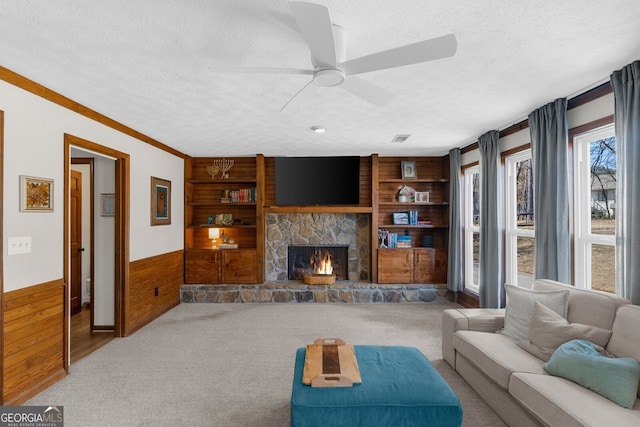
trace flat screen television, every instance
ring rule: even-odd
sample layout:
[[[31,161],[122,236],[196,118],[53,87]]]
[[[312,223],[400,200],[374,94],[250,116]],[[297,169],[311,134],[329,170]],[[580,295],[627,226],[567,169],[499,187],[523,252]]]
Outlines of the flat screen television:
[[[338,156],[336,157],[275,157],[275,197],[276,205],[281,206],[294,205],[298,206],[315,205],[359,205],[360,175],[360,158],[356,156]]]

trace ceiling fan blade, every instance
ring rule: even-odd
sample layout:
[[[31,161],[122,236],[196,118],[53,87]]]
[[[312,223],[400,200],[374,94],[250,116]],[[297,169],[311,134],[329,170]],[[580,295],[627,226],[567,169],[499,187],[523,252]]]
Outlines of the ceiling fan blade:
[[[288,100],[286,104],[278,112],[282,112],[286,109],[290,110],[296,106],[302,105],[306,102],[310,102],[317,90],[318,86],[313,83],[313,79],[307,83],[307,84]]]
[[[314,70],[308,69],[280,68],[276,67],[210,67],[210,70],[214,72],[225,73],[234,73],[241,74],[243,73],[252,74],[256,73],[261,74],[284,74],[307,75],[313,75]]]
[[[343,70],[346,75],[364,73],[384,69],[393,68],[428,61],[449,57],[455,54],[457,47],[457,41],[453,34],[444,36],[411,44],[396,48],[349,60],[340,64],[339,68]]]
[[[321,68],[336,68],[336,52],[331,19],[327,7],[322,5],[303,2],[290,2],[289,4],[299,28],[310,49],[311,55],[317,65]]]
[[[377,106],[382,106],[386,105],[396,98],[396,95],[355,76],[350,76],[339,86],[351,93]]]

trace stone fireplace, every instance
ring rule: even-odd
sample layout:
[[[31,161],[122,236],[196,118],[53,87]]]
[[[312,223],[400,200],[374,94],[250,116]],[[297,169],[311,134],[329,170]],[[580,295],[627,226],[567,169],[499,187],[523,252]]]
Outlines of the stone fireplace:
[[[343,213],[269,213],[265,215],[266,231],[265,264],[265,280],[274,282],[291,280],[289,274],[289,246],[328,247],[346,247],[346,264],[343,275],[337,280],[366,281],[370,280],[370,218],[369,214]]]

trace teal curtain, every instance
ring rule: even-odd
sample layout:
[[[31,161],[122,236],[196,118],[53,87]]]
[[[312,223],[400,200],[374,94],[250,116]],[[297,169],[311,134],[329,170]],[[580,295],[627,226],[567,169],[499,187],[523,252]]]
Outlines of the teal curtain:
[[[615,105],[614,115],[616,139],[617,184],[616,189],[616,293],[629,300],[634,304],[640,304],[640,264],[639,260],[640,248],[640,61],[636,61],[620,70],[612,72],[611,79],[614,93]]]
[[[449,233],[448,258],[447,289],[454,292],[463,291],[464,287],[463,260],[463,249],[462,251],[463,234],[461,218],[462,193],[461,172],[461,151],[458,147],[449,151],[450,163],[450,184],[449,207]]]
[[[532,112],[528,118],[532,147],[532,158],[534,182],[535,230],[535,259],[534,278],[554,280],[569,284],[571,280],[570,259],[569,196],[568,163],[568,137],[567,100],[563,98],[550,103]]]
[[[481,174],[480,195],[480,251],[479,274],[479,297],[480,307],[493,308],[500,308],[503,300],[503,284],[504,270],[502,236],[502,197],[500,173],[501,162],[499,144],[499,131],[490,131],[480,137],[479,142]]]

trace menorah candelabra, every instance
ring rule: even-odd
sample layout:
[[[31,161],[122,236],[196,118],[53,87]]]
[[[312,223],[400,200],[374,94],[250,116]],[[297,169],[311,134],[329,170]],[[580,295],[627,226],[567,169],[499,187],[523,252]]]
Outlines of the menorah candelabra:
[[[234,165],[234,160],[230,159],[213,159],[213,165],[208,166],[207,169],[208,172],[212,177],[214,180],[219,170],[221,173],[220,179],[225,179],[229,178],[229,174],[226,172]]]

